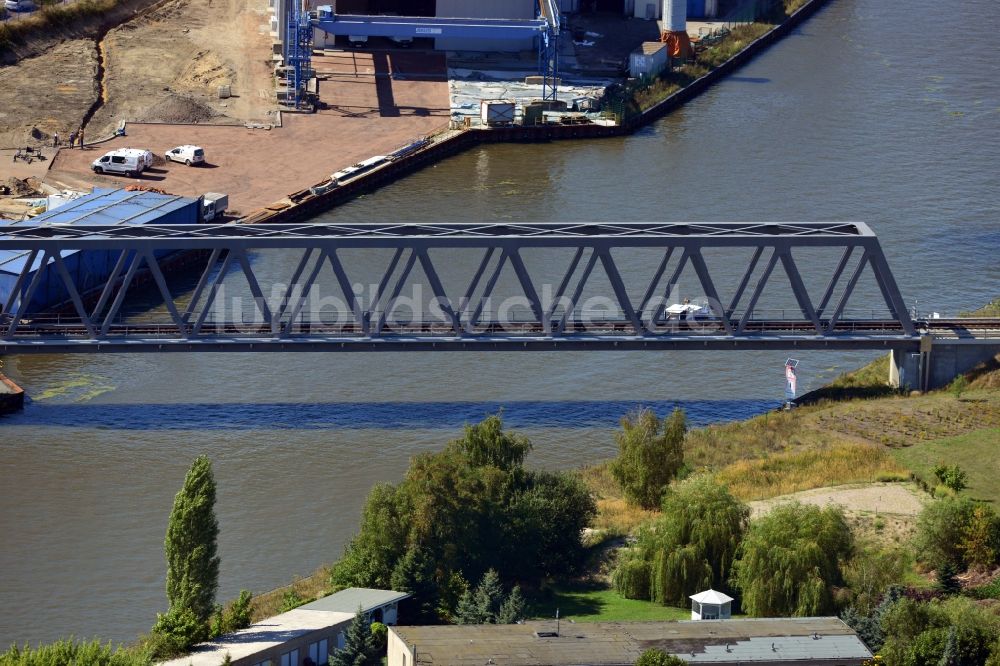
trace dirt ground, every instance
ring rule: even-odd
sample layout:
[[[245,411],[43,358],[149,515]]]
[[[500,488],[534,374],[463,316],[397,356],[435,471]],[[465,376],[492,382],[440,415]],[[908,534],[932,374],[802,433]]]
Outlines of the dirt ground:
[[[48,138],[56,131],[64,141],[70,132],[78,127],[84,115],[97,98],[98,92],[95,76],[97,71],[97,51],[93,40],[77,39],[59,44],[40,56],[25,59],[15,66],[0,67],[0,149],[49,142]],[[36,127],[41,134],[42,140],[31,138],[31,127]]]
[[[183,123],[273,121],[276,108],[272,82],[271,39],[266,29],[268,13],[265,0],[164,0],[137,18],[109,32],[103,43],[106,72],[106,102],[88,125],[88,133],[95,137],[111,135],[121,120]],[[218,89],[224,85],[231,86],[233,97],[219,100]]]
[[[921,496],[915,488],[909,485],[895,483],[893,484],[877,484],[849,485],[814,489],[761,501],[749,502],[755,516],[763,515],[776,505],[790,501],[794,501],[823,507],[831,505],[841,506],[846,512],[870,512],[880,514],[915,516],[922,510],[924,502]]]
[[[334,52],[315,58],[315,66],[321,76],[320,97],[327,106],[314,114],[282,114],[282,127],[268,130],[231,126],[149,124],[127,124],[127,135],[85,149],[61,150],[46,181],[57,186],[90,183],[106,187],[123,186],[135,181],[116,176],[95,176],[89,164],[106,151],[121,147],[143,147],[159,155],[172,146],[190,143],[204,147],[207,165],[192,167],[171,163],[148,170],[138,181],[181,195],[196,196],[211,191],[230,194],[230,209],[245,214],[322,180],[335,171],[369,157],[389,152],[417,138],[448,126],[448,84],[442,77],[445,67],[443,55],[412,52]],[[389,72],[406,72],[405,78],[391,79]]]

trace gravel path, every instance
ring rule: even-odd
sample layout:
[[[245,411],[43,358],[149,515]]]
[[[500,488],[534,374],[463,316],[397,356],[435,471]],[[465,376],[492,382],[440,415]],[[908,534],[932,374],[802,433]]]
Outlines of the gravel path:
[[[924,498],[911,484],[887,483],[877,484],[857,484],[813,489],[766,500],[750,502],[754,518],[762,515],[778,504],[791,501],[820,506],[838,505],[847,511],[867,511],[882,514],[890,514],[912,516],[919,514],[924,505]]]

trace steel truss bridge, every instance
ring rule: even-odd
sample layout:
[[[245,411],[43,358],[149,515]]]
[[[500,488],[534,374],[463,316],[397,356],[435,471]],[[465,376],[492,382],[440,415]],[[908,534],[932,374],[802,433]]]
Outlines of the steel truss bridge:
[[[0,313],[0,353],[255,351],[429,351],[749,349],[918,349],[921,332],[909,315],[875,233],[864,223],[562,223],[312,224],[7,227],[0,237],[0,249],[27,252],[27,258]],[[84,292],[63,258],[76,251],[113,253],[115,269],[103,287]],[[377,249],[391,258],[367,302],[359,294],[343,259],[346,252]],[[345,301],[344,317],[332,322],[304,306],[322,271],[331,272]],[[195,258],[197,283],[186,289],[181,306],[156,258],[181,253]],[[397,312],[402,289],[420,271],[434,303],[427,319]],[[226,275],[243,275],[255,316],[219,314]],[[684,270],[693,275],[707,305],[699,314],[681,315],[671,306],[672,295]],[[750,258],[745,265],[729,266],[726,301],[722,300],[704,251],[739,249]],[[526,264],[524,254],[539,251],[572,256],[560,278],[542,285]],[[58,316],[28,310],[44,274],[64,288],[69,300]],[[845,307],[866,271],[874,278],[883,301],[878,312],[851,316]],[[299,258],[283,283],[259,278],[256,257],[268,250],[283,250]],[[766,286],[784,274],[797,306],[777,317],[758,307]],[[126,294],[143,277],[163,301],[165,311],[128,313]],[[503,271],[518,290],[520,314],[502,318],[490,305]],[[461,288],[444,286],[442,255],[477,267]],[[587,313],[581,306],[582,295],[596,286],[609,308]],[[943,335],[963,335],[962,324],[942,320],[928,325]],[[657,258],[646,266],[620,256],[637,247]],[[804,267],[793,255],[808,250],[828,257]],[[802,275],[804,268],[815,283],[820,276],[826,287],[810,292]],[[640,275],[641,289],[627,286],[622,269]]]

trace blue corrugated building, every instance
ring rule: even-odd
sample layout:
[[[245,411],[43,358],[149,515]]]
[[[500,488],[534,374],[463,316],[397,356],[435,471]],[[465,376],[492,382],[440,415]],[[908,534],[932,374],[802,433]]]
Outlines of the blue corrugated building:
[[[121,189],[95,189],[92,193],[64,204],[58,208],[26,221],[0,221],[0,234],[5,223],[9,226],[89,225],[195,224],[199,221],[200,205],[198,199],[140,191],[128,191]],[[114,269],[119,252],[89,251],[65,251],[62,256],[68,270],[82,293],[101,287],[107,280]],[[69,295],[51,260],[47,266],[41,266],[42,258],[39,253],[31,269],[31,273],[22,285],[22,293],[27,290],[34,273],[40,270],[44,273],[29,305],[28,312],[40,312],[67,301]],[[0,250],[0,304],[5,303],[30,254],[26,251]]]

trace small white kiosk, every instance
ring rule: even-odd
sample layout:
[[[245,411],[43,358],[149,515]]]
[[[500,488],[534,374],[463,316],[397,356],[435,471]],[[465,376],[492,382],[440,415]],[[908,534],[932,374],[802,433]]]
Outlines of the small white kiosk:
[[[714,620],[731,618],[731,603],[734,599],[723,593],[710,589],[688,597],[692,600],[691,620]]]

